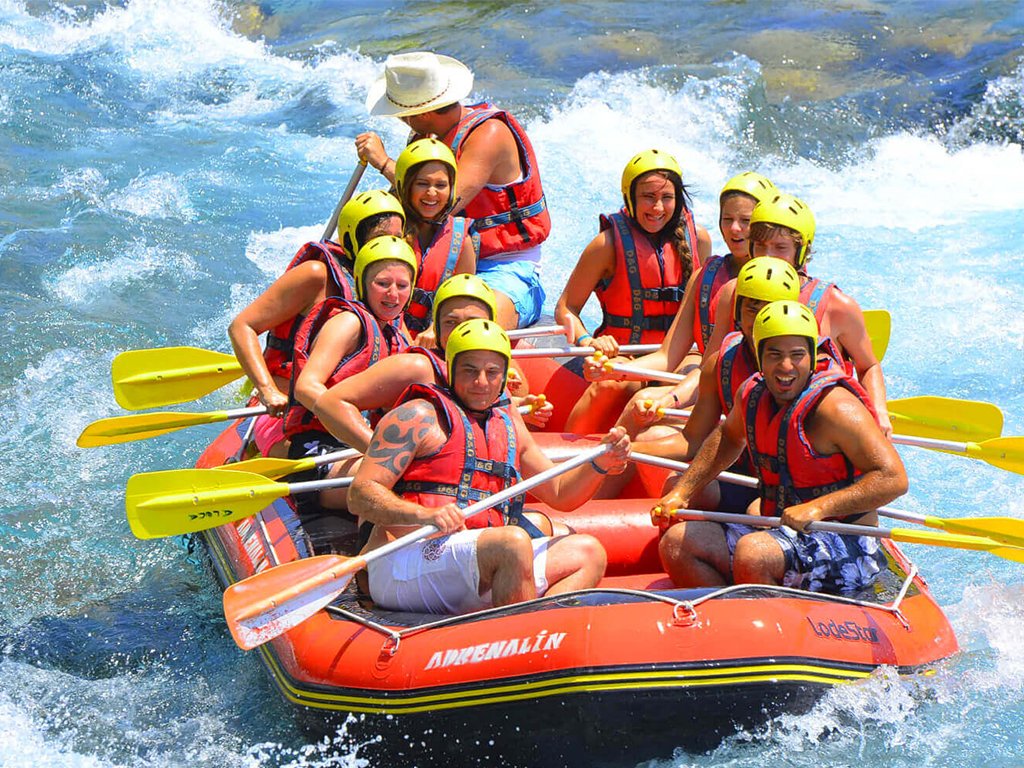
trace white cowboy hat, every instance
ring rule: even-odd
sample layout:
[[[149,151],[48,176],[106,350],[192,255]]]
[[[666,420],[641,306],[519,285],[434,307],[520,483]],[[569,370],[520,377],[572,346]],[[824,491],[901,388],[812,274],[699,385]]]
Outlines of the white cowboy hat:
[[[420,114],[457,102],[469,95],[473,84],[473,74],[465,65],[453,58],[428,52],[414,52],[388,56],[386,61],[384,74],[369,87],[366,104],[370,114],[402,117]]]

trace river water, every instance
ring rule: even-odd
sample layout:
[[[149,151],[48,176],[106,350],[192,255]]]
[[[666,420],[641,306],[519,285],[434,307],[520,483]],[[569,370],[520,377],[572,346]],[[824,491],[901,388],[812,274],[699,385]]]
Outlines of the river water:
[[[600,213],[618,207],[618,175],[629,156],[652,145],[677,155],[694,196],[697,217],[715,236],[717,189],[739,170],[758,169],[812,205],[819,223],[813,274],[835,280],[864,306],[890,309],[895,327],[884,367],[891,397],[934,394],[995,402],[1005,413],[1004,435],[1024,434],[1024,57],[1024,10],[1017,2],[713,2],[391,3],[285,0],[257,4],[203,0],[57,3],[44,0],[0,0],[0,310],[6,342],[0,346],[0,408],[8,424],[0,444],[0,766],[360,766],[359,746],[343,739],[308,744],[253,655],[239,652],[224,629],[217,587],[179,541],[135,541],[124,520],[123,483],[135,472],[189,466],[213,433],[211,426],[123,446],[81,451],[73,441],[90,420],[120,414],[109,387],[109,362],[122,349],[184,344],[227,350],[227,321],[276,276],[300,243],[317,236],[354,167],[353,137],[367,126],[382,133],[394,156],[404,137],[399,121],[367,118],[364,94],[388,52],[428,47],[457,56],[476,71],[476,93],[513,109],[527,127],[539,154],[555,227],[544,254],[549,311]],[[981,553],[907,545],[952,621],[964,651],[929,678],[908,680],[890,674],[833,692],[809,715],[781,718],[759,733],[739,734],[708,755],[678,754],[657,766],[770,765],[1014,766],[1024,763],[1024,566]],[[901,507],[953,516],[1021,515],[1024,479],[976,461],[902,448],[913,484]],[[240,391],[232,386],[194,406],[199,411],[233,406]],[[361,188],[380,185],[370,171]]]

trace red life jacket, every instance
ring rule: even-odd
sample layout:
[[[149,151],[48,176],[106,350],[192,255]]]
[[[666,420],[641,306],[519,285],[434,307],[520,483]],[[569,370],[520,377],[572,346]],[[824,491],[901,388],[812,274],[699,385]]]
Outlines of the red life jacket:
[[[483,425],[466,414],[446,387],[414,384],[400,398],[399,403],[415,399],[426,399],[435,406],[442,429],[450,436],[439,451],[431,456],[413,458],[393,491],[402,498],[424,506],[439,507],[453,501],[462,509],[519,481],[519,448],[510,409],[506,401],[491,408]],[[518,509],[505,505],[474,516],[466,520],[466,528],[482,528],[510,524],[522,508],[522,499],[521,495],[512,502]]]
[[[623,208],[618,213],[601,215],[600,230],[611,228],[615,253],[615,266],[612,276],[599,282],[595,291],[603,311],[603,320],[595,335],[610,334],[621,344],[660,343],[670,327],[685,291],[681,258],[672,242],[666,242],[660,250],[655,249],[646,233],[639,227]],[[687,222],[688,238],[692,229],[692,216],[685,208],[683,214]],[[691,254],[696,238],[695,229],[691,241]]]
[[[741,332],[730,332],[723,339],[716,365],[716,378],[720,409],[722,414],[729,414],[734,404],[734,399],[739,393],[745,381],[758,372],[755,358]],[[744,453],[730,468],[731,471],[750,476],[756,475],[748,453]]]
[[[362,342],[356,350],[338,362],[337,366],[324,385],[329,388],[351,375],[362,372],[381,359],[404,350],[409,345],[404,336],[390,323],[381,325],[372,313],[361,302],[332,297],[312,308],[296,333],[290,392],[290,405],[285,418],[284,433],[289,438],[302,432],[311,431],[329,432],[313,414],[295,399],[294,392],[296,382],[309,358],[316,336],[329,319],[343,312],[353,312],[360,321]]]
[[[727,334],[723,339],[716,364],[716,378],[720,405],[722,414],[729,414],[734,404],[734,400],[744,382],[759,371],[755,357],[741,332],[734,331]]]
[[[730,256],[714,256],[700,267],[696,277],[697,295],[694,315],[693,336],[699,352],[703,355],[713,330],[719,294],[723,286],[733,277],[728,267]]]
[[[434,238],[425,251],[421,250],[418,238],[413,238],[412,247],[419,261],[416,285],[412,293],[411,303],[405,312],[405,322],[411,332],[419,333],[427,329],[432,321],[433,296],[440,284],[453,275],[467,231],[468,219],[449,216],[441,227],[438,227]]]
[[[487,185],[464,208],[463,215],[474,220],[469,231],[479,237],[478,256],[482,258],[522,251],[540,244],[550,235],[551,223],[544,195],[536,156],[531,143],[522,127],[508,112],[497,109],[487,102],[467,106],[468,112],[441,140],[450,147],[457,160],[461,157],[462,143],[469,134],[487,119],[498,119],[505,123],[512,132],[519,149],[519,159],[522,170],[522,180],[502,187]]]
[[[799,301],[810,309],[818,322],[819,330],[822,326],[823,321],[834,292],[840,289],[833,283],[827,283],[818,279],[804,276],[807,280],[801,287]]]
[[[307,261],[314,260],[321,260],[328,268],[328,279],[326,287],[326,297],[336,296],[347,299],[355,299],[354,282],[349,270],[343,265],[349,262],[348,256],[340,245],[328,240],[304,243],[286,268],[286,272]],[[301,314],[276,326],[267,333],[264,354],[264,359],[269,372],[275,377],[290,378],[295,335],[306,316]]]
[[[748,380],[741,393],[749,456],[758,473],[762,515],[773,516],[790,506],[816,498],[850,485],[860,474],[842,452],[823,456],[814,450],[805,431],[806,422],[827,392],[833,387],[840,386],[850,391],[876,416],[870,399],[860,384],[838,368],[813,373],[803,392],[784,409],[779,409],[759,374]]]

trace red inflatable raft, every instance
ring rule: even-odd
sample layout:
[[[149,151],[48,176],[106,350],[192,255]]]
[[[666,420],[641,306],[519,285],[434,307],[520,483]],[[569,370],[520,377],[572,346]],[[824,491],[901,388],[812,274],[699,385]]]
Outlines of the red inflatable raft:
[[[346,729],[374,765],[633,765],[646,759],[671,757],[674,748],[709,749],[738,728],[753,727],[780,713],[806,710],[829,686],[857,682],[885,665],[906,675],[921,672],[958,651],[955,634],[918,573],[896,546],[885,543],[890,568],[873,588],[850,599],[758,585],[694,590],[675,589],[660,568],[649,498],[591,502],[575,513],[547,513],[601,540],[608,552],[608,574],[597,589],[456,617],[382,611],[351,588],[325,610],[256,651],[282,694],[305,714],[320,733],[354,714]],[[225,587],[252,574],[309,554],[290,500],[279,500],[259,515],[202,533],[221,583]],[[202,454],[199,467],[222,465],[239,451],[245,424],[236,423]]]

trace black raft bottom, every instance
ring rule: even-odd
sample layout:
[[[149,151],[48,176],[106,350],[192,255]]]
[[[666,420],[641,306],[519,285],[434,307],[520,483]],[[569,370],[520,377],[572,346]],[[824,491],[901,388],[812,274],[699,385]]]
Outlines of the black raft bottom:
[[[406,766],[455,768],[463,766],[619,768],[654,759],[670,759],[677,748],[696,754],[709,751],[738,730],[755,728],[784,713],[798,714],[809,711],[830,685],[773,682],[702,687],[691,693],[673,689],[623,693],[600,693],[396,716],[354,715],[337,744],[338,754],[355,752],[372,766],[399,768]],[[345,719],[342,715],[303,709],[304,724],[309,734],[318,739],[326,735],[333,737]]]

